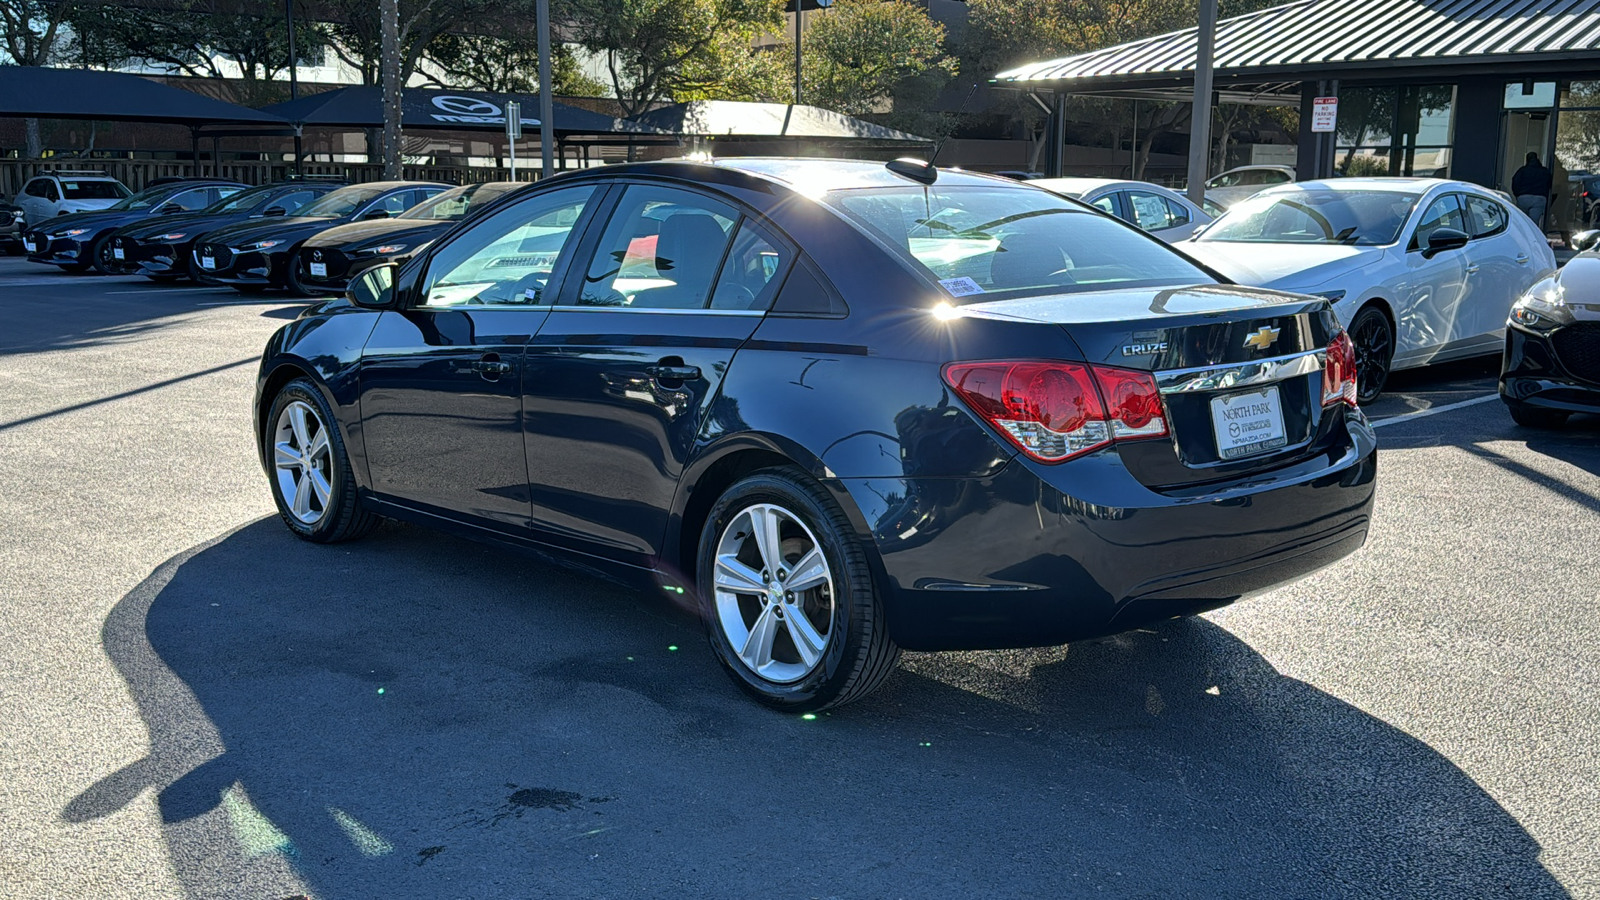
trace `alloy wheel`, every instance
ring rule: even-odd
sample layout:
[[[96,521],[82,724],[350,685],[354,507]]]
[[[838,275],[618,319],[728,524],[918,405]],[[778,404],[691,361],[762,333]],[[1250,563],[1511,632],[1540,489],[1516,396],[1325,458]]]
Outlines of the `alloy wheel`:
[[[303,401],[295,400],[285,406],[279,415],[274,435],[273,452],[276,480],[285,506],[296,519],[306,525],[314,525],[327,514],[332,490],[332,451],[327,427],[315,409]]]
[[[814,532],[794,513],[775,504],[763,503],[745,507],[725,527],[715,550],[714,607],[719,626],[741,663],[758,677],[773,683],[794,683],[811,673],[823,658],[834,634],[836,588],[831,568]]]
[[[1388,376],[1393,352],[1393,336],[1387,321],[1380,312],[1364,316],[1357,322],[1351,336],[1355,351],[1358,386],[1357,398],[1359,403],[1366,403],[1376,398],[1382,390]]]

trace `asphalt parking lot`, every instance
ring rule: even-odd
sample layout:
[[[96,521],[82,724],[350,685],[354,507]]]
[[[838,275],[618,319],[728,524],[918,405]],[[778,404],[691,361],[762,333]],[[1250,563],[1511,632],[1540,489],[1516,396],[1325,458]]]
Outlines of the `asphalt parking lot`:
[[[257,898],[732,897],[1535,897],[1600,896],[1600,577],[1600,418],[1546,434],[1517,428],[1493,395],[1495,360],[1402,374],[1374,408],[1383,441],[1375,531],[1360,554],[1299,584],[1202,617],[1064,649],[908,655],[884,689],[861,703],[808,720],[766,712],[743,699],[717,669],[693,620],[668,601],[415,527],[389,525],[365,542],[322,548],[295,541],[276,519],[248,429],[255,359],[265,338],[299,308],[284,297],[66,274],[0,257],[0,894],[19,897]]]

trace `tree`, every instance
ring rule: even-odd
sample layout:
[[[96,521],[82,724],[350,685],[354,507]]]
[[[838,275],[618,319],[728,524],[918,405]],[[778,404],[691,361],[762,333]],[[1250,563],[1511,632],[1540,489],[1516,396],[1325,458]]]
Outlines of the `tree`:
[[[425,49],[424,59],[440,77],[431,80],[442,87],[446,79],[455,86],[498,92],[536,92],[540,88],[537,81],[538,61],[536,32],[531,26],[492,35],[445,32],[439,36]],[[569,47],[559,43],[552,43],[551,73],[554,94],[566,96],[595,96],[605,93],[607,85],[586,75]]]
[[[782,0],[566,0],[564,21],[581,47],[604,57],[615,95],[626,117],[642,113],[659,101],[701,94],[715,85],[707,76],[736,69],[741,60],[728,60],[727,53],[749,54],[752,41],[761,33],[778,33],[782,27]]]
[[[804,36],[803,74],[806,84],[806,101],[853,116],[885,112],[907,124],[917,117],[912,103],[895,104],[896,98],[918,98],[924,110],[957,68],[957,62],[945,53],[945,28],[908,0],[838,0],[828,12],[814,20]]]
[[[61,43],[62,27],[75,8],[71,0],[0,0],[0,39],[10,63],[21,66],[43,66],[51,62]],[[27,118],[25,122],[27,156],[37,158],[43,154],[43,139],[38,118]]]

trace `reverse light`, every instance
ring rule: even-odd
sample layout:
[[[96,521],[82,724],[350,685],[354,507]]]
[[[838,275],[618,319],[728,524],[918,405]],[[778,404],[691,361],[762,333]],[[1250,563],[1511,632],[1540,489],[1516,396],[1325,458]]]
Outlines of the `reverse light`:
[[[1357,371],[1354,346],[1347,332],[1340,331],[1327,348],[1326,363],[1323,373],[1323,395],[1322,400],[1324,408],[1342,401],[1351,408],[1357,406]]]
[[[1057,463],[1081,456],[1119,441],[1159,437],[1167,435],[1164,408],[1152,375],[1147,372],[1058,361],[993,361],[947,365],[943,373],[946,381],[978,415],[1016,444],[1027,456],[1042,462]]]

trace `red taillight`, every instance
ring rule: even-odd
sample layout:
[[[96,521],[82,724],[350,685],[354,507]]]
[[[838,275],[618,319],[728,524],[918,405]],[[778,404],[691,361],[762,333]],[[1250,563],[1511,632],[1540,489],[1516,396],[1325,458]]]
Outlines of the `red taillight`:
[[[1108,445],[1114,441],[1166,436],[1164,409],[1152,375],[1146,372],[1055,361],[995,361],[947,365],[943,374],[948,384],[981,416],[1032,458],[1045,462],[1062,462]]]
[[[1323,375],[1323,405],[1327,406],[1342,401],[1352,407],[1357,406],[1357,373],[1353,343],[1346,332],[1341,331],[1328,346],[1326,364]]]

